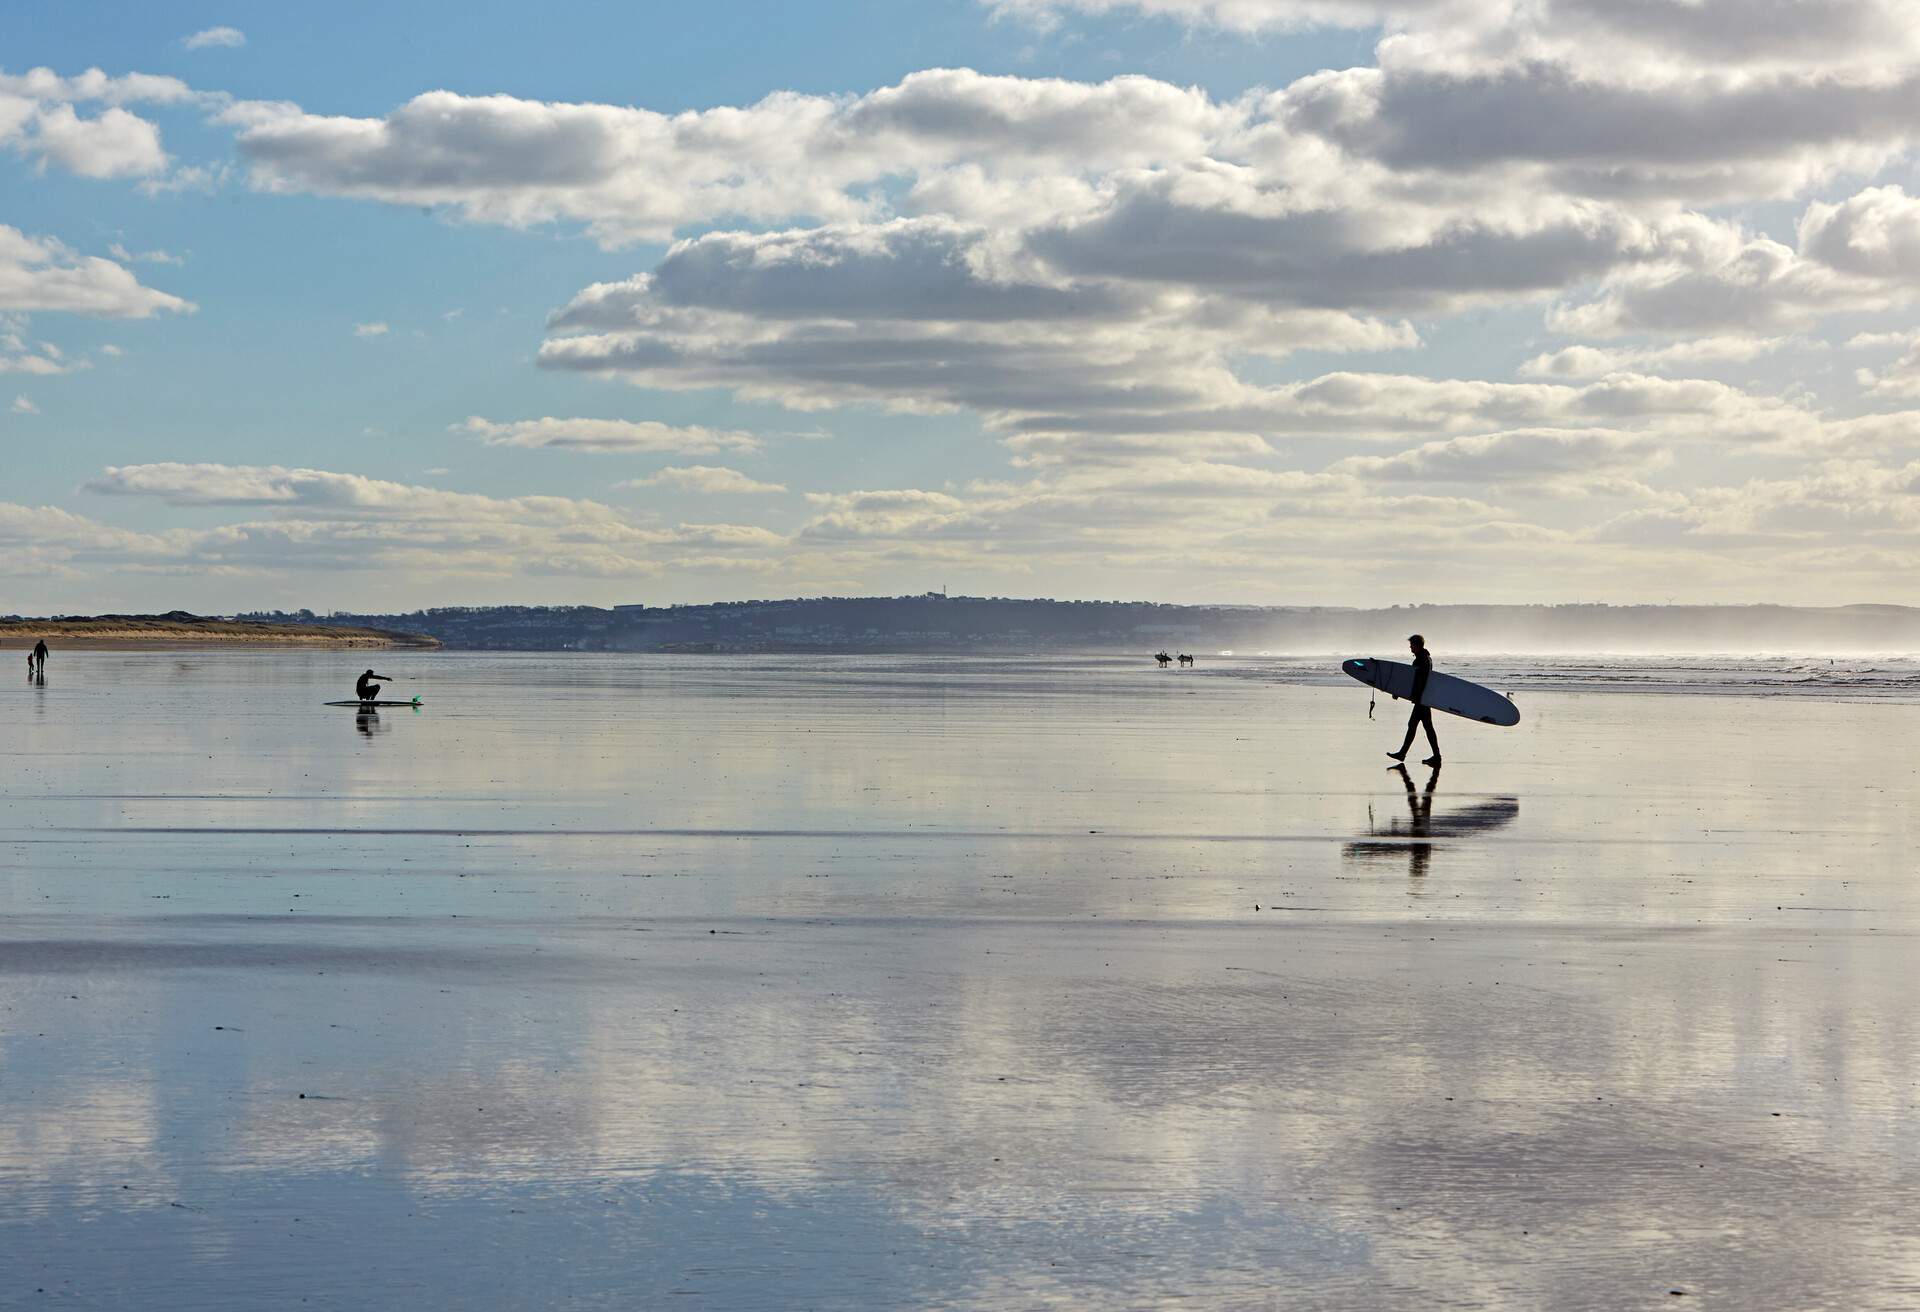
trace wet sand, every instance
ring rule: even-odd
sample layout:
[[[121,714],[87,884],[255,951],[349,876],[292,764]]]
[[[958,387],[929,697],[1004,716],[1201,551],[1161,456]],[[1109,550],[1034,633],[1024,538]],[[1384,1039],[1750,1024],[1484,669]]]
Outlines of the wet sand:
[[[1914,877],[1917,707],[1817,699],[1527,692],[1514,731],[1444,720],[1442,772],[1382,770],[1401,717],[1367,721],[1364,692],[1120,663],[393,655],[423,711],[321,708],[357,673],[325,653],[69,654],[41,687],[0,685],[9,777],[0,823],[0,1307],[906,1307],[1913,1307],[1919,1299]]]

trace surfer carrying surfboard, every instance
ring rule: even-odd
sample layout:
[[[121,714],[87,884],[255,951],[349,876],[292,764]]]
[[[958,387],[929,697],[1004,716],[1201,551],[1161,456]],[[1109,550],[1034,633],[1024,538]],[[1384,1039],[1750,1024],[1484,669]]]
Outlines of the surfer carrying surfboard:
[[[379,690],[376,681],[393,681],[391,676],[382,676],[369,669],[357,681],[355,689],[357,697],[363,702],[372,702],[378,699]],[[1409,741],[1411,741],[1411,730],[1409,730]]]
[[[1413,655],[1412,667],[1414,672],[1410,698],[1413,703],[1403,743],[1399,750],[1388,753],[1391,759],[1403,763],[1411,748],[1418,730],[1423,726],[1433,754],[1423,761],[1424,765],[1438,767],[1442,762],[1430,708],[1421,702],[1434,664],[1421,634],[1409,635],[1408,642]]]

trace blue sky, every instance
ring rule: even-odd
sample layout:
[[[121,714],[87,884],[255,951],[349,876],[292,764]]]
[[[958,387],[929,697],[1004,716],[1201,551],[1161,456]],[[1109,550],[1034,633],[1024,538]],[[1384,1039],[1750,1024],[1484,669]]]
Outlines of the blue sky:
[[[1905,102],[1886,102],[1916,72],[1905,0],[1807,0],[1758,22],[1729,0],[1650,0],[1632,25],[1590,0],[955,0],[937,4],[717,4],[689,13],[619,4],[276,7],[17,4],[0,13],[0,218],[21,244],[14,281],[1,258],[0,437],[12,450],[0,530],[23,565],[0,593],[0,611],[666,600],[921,589],[1214,601],[1901,599],[1920,527],[1910,290],[1920,279]],[[85,70],[172,80],[85,84]],[[61,302],[70,281],[104,299]]]

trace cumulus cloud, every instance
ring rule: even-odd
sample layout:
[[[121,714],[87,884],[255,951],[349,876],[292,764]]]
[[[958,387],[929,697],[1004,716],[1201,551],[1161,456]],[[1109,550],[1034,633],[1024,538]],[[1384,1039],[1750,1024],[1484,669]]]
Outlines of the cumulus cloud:
[[[1661,373],[1721,364],[1744,363],[1790,348],[1817,349],[1804,338],[1725,336],[1678,342],[1656,347],[1598,347],[1579,344],[1531,357],[1517,369],[1522,377],[1550,379],[1588,379],[1621,372]]]
[[[1858,334],[1846,344],[1850,350],[1872,350],[1891,346],[1901,348],[1899,356],[1889,364],[1879,369],[1861,368],[1855,371],[1855,381],[1871,396],[1877,398],[1920,398],[1920,332],[1907,331],[1875,334]]]
[[[243,32],[230,26],[215,26],[194,33],[182,39],[183,48],[191,51],[213,48],[237,48],[246,45],[246,38]]]
[[[154,124],[118,107],[109,108],[90,118],[80,119],[71,106],[62,104],[40,111],[26,147],[43,161],[88,178],[142,177],[163,172],[170,161],[161,144],[160,131]]]
[[[0,372],[40,376],[52,376],[62,374],[84,367],[83,362],[71,360],[53,343],[45,342],[28,343],[20,333],[0,327]]]
[[[1442,208],[1298,207],[1277,190],[1260,185],[1246,170],[1208,163],[1188,169],[1122,177],[1096,211],[1033,233],[1033,252],[1063,274],[1145,281],[1228,294],[1270,305],[1398,313],[1452,310],[1482,300],[1525,298],[1577,284],[1653,256],[1656,233],[1645,224],[1620,211],[1577,201],[1522,216],[1467,217]]]
[[[157,125],[125,108],[134,104],[174,105],[214,101],[174,78],[140,74],[111,77],[95,68],[75,77],[62,77],[43,67],[21,74],[0,74],[0,146],[34,161],[42,170],[53,167],[94,179],[139,178],[149,185],[165,185],[170,162]]]
[[[86,491],[107,495],[152,497],[176,506],[264,506],[302,512],[344,513],[409,518],[435,518],[504,515],[568,522],[617,519],[617,512],[598,503],[534,495],[504,500],[309,468],[164,462],[151,464],[109,467],[84,486]]]
[[[24,395],[16,395],[10,407],[11,412],[18,415],[36,415],[40,413],[38,406],[29,398]]]
[[[666,115],[640,108],[428,92],[378,119],[314,115],[291,105],[244,102],[225,110],[258,187],[444,208],[470,221],[520,226],[579,223],[609,246],[665,238],[693,224],[868,220],[885,217],[884,181],[911,179],[907,202],[982,221],[1028,211],[1034,225],[1071,217],[1112,178],[1138,173],[1119,205],[1122,219],[1144,206],[1222,209],[1182,176],[1200,170],[1236,178],[1253,205],[1227,208],[1240,221],[1285,219],[1329,242],[1345,217],[1372,222],[1361,249],[1398,249],[1382,226],[1397,209],[1423,220],[1443,259],[1471,265],[1477,245],[1509,233],[1534,239],[1521,261],[1576,258],[1580,243],[1628,239],[1625,219],[1599,211],[1528,214],[1528,195],[1617,201],[1786,195],[1840,168],[1867,169],[1903,150],[1920,100],[1920,78],[1878,68],[1724,76],[1695,65],[1651,72],[1568,65],[1578,42],[1528,54],[1542,27],[1482,49],[1449,45],[1431,33],[1383,41],[1378,66],[1315,74],[1273,94],[1226,101],[1137,75],[1096,84],[991,76],[963,69],[926,70],[857,98],[778,94],[753,104]],[[1413,6],[1439,21],[1454,5]],[[1481,276],[1496,277],[1501,263],[1482,257]]]
[[[750,452],[759,449],[759,440],[749,433],[694,426],[671,426],[659,422],[545,417],[530,420],[495,422],[474,415],[452,429],[468,433],[488,445],[571,450],[604,453],[654,454],[705,454],[726,451]]]
[[[1799,244],[1803,254],[1843,273],[1910,283],[1920,278],[1920,198],[1910,198],[1900,186],[1870,187],[1839,203],[1811,203],[1799,225]]]
[[[567,574],[588,577],[646,576],[656,573],[683,552],[735,554],[742,559],[780,547],[785,537],[759,526],[691,522],[669,527],[644,524],[603,503],[553,496],[492,497],[318,469],[167,462],[107,468],[83,488],[92,494],[153,499],[172,506],[250,509],[270,515],[204,530],[176,531],[148,551],[183,565],[265,571],[275,570],[399,568],[427,576],[508,577],[519,574]]]
[[[1624,376],[1582,389],[1341,373],[1280,387],[1249,384],[1231,367],[1234,352],[1270,352],[1290,344],[1341,344],[1350,349],[1404,345],[1413,339],[1394,327],[1325,310],[1246,307],[1225,291],[1218,300],[1182,290],[1042,280],[1030,271],[995,268],[982,236],[943,221],[905,220],[879,226],[765,234],[718,233],[676,245],[656,270],[625,282],[591,286],[556,313],[538,361],[548,369],[609,375],[656,389],[730,388],[743,397],[804,410],[865,403],[905,412],[971,411],[1026,443],[1024,457],[1062,456],[1060,442],[1041,453],[1039,435],[1224,435],[1243,446],[1281,434],[1381,435],[1524,422],[1584,422],[1623,414],[1728,418],[1760,416],[1776,404],[1716,384]]]
[[[1474,485],[1552,483],[1571,480],[1589,486],[1599,476],[1644,472],[1668,459],[1665,445],[1645,435],[1606,430],[1514,430],[1428,443],[1392,456],[1356,456],[1339,462],[1332,469],[1374,483],[1411,482],[1423,484],[1446,483]]]
[[[1664,224],[1657,257],[1608,276],[1594,299],[1557,306],[1549,320],[1555,330],[1571,335],[1607,338],[1636,333],[1676,335],[1716,334],[1742,336],[1810,326],[1830,314],[1888,309],[1911,302],[1920,288],[1920,205],[1896,187],[1871,188],[1837,204],[1811,203],[1799,224],[1800,249],[1700,215],[1679,216]]]
[[[153,263],[165,265],[182,265],[186,262],[184,257],[161,249],[142,251],[132,251],[121,243],[116,242],[109,245],[109,252],[115,260],[123,264],[140,263]]]
[[[1920,462],[1887,466],[1857,459],[1828,460],[1795,477],[1754,479],[1743,483],[1693,489],[1656,507],[1627,512],[1595,529],[1596,540],[1620,543],[1679,542],[1701,545],[1724,544],[1753,548],[1798,543],[1863,540],[1904,545],[1910,553],[1920,539]]]
[[[213,569],[392,568],[491,577],[544,573],[616,579],[677,567],[765,571],[778,558],[836,579],[872,578],[890,562],[956,561],[1135,580],[1179,557],[1216,580],[1322,577],[1328,560],[1399,581],[1377,547],[1383,521],[1412,520],[1432,562],[1554,570],[1564,579],[1668,577],[1674,561],[1766,551],[1785,562],[1905,533],[1906,459],[1920,447],[1920,353],[1908,337],[1873,344],[1857,379],[1798,368],[1783,395],[1687,375],[1778,358],[1800,366],[1826,328],[1895,327],[1920,275],[1920,203],[1874,172],[1908,156],[1920,118],[1920,23],[1909,0],[999,0],[997,13],[1043,24],[1107,14],[1259,33],[1328,25],[1380,32],[1372,62],[1225,99],[1144,76],[1085,82],[927,69],[875,90],[774,96],[682,112],[428,90],[381,116],[336,116],[282,103],[219,104],[163,79],[0,75],[0,146],[51,169],[185,186],[140,104],[203,104],[236,133],[239,164],[257,188],[430,208],[459,221],[584,232],[607,247],[670,242],[666,251],[559,301],[537,359],[543,369],[808,411],[870,405],[901,416],[967,414],[1004,447],[1006,480],[814,493],[797,534],[744,524],[658,526],[589,500],[487,497],[289,466],[137,465],[106,470],[92,488],[243,520],[130,545],[143,559]],[[138,286],[128,250],[99,263],[0,228],[0,311],[63,307],[132,314],[192,308]],[[454,430],[492,447],[697,456],[754,451],[752,434],[640,420],[471,418]],[[1517,306],[1563,338],[1519,367],[1520,382],[1427,376],[1414,351],[1466,312],[1503,331]],[[693,493],[778,490],[722,465],[674,464],[637,485]],[[24,343],[0,351],[0,369],[44,374],[69,362]],[[1770,477],[1738,487],[1711,473],[1759,452]],[[1321,359],[1392,351],[1378,367]],[[1632,576],[1605,573],[1631,541]],[[1276,371],[1270,362],[1299,351],[1313,364]]]
[[[1202,407],[1245,392],[1224,360],[1233,349],[1266,354],[1309,343],[1367,350],[1412,343],[1407,327],[1320,309],[1278,310],[1199,298],[1187,292],[1044,280],[1026,271],[995,267],[987,234],[942,220],[898,220],[887,224],[762,234],[718,233],[675,246],[657,269],[627,281],[591,286],[555,314],[539,363],[552,370],[609,374],[648,386],[682,389],[726,386],[743,396],[803,410],[864,402],[915,413],[969,408],[1006,423],[1052,413],[1087,420]]]
[[[637,488],[659,487],[701,494],[764,494],[781,493],[787,490],[784,485],[755,480],[734,468],[694,465],[681,467],[667,467],[651,475],[630,481],[619,486]]]
[[[291,106],[243,103],[226,110],[257,186],[447,208],[470,220],[520,227],[558,221],[581,222],[608,245],[662,239],[681,226],[728,216],[763,222],[802,216],[832,220],[870,215],[877,203],[859,191],[892,176],[985,157],[1010,173],[1116,167],[1199,153],[1234,117],[1200,93],[1137,76],[1096,84],[991,77],[966,70],[928,70],[865,96],[850,99],[777,93],[755,104],[670,115],[638,108],[427,92],[379,120],[313,115]]]
[[[33,238],[14,228],[0,224],[0,312],[28,313],[54,311],[118,318],[145,318],[160,312],[190,312],[195,308],[190,301],[143,286],[126,267],[103,258],[77,255],[50,238]]]
[[[353,334],[357,337],[366,338],[386,336],[391,332],[390,327],[385,321],[372,321],[374,322],[356,323],[353,327]]]
[[[1213,26],[1242,32],[1313,27],[1366,27],[1410,13],[1443,9],[1447,0],[1177,0],[981,0],[997,16],[1018,18],[1045,28],[1055,27],[1067,14],[1103,15],[1126,13],[1168,18],[1193,26]]]
[[[76,103],[97,102],[115,106],[138,103],[177,105],[203,101],[205,96],[177,78],[139,73],[111,76],[94,67],[76,76],[64,77],[45,67],[37,67],[21,74],[10,74],[0,71],[0,96],[27,101]]]

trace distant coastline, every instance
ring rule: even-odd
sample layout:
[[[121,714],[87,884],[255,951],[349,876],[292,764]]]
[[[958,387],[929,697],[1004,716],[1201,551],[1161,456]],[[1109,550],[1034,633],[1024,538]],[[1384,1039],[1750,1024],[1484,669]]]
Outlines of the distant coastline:
[[[260,647],[283,646],[329,649],[356,648],[437,648],[442,644],[430,636],[362,626],[317,627],[312,625],[205,617],[177,611],[161,615],[116,615],[0,618],[0,649],[24,649],[43,639],[55,647],[125,649],[187,645]]]
[[[428,634],[450,650],[647,652],[674,654],[818,653],[1131,654],[1142,658],[1159,651],[1213,656],[1396,652],[1410,632],[1423,632],[1451,657],[1469,653],[1920,653],[1920,609],[1889,605],[1798,607],[1767,605],[1519,605],[1423,604],[1371,609],[1318,606],[1195,605],[927,594],[896,597],[820,597],[681,605],[440,607],[400,613],[255,612],[243,618],[321,629],[344,627]]]

